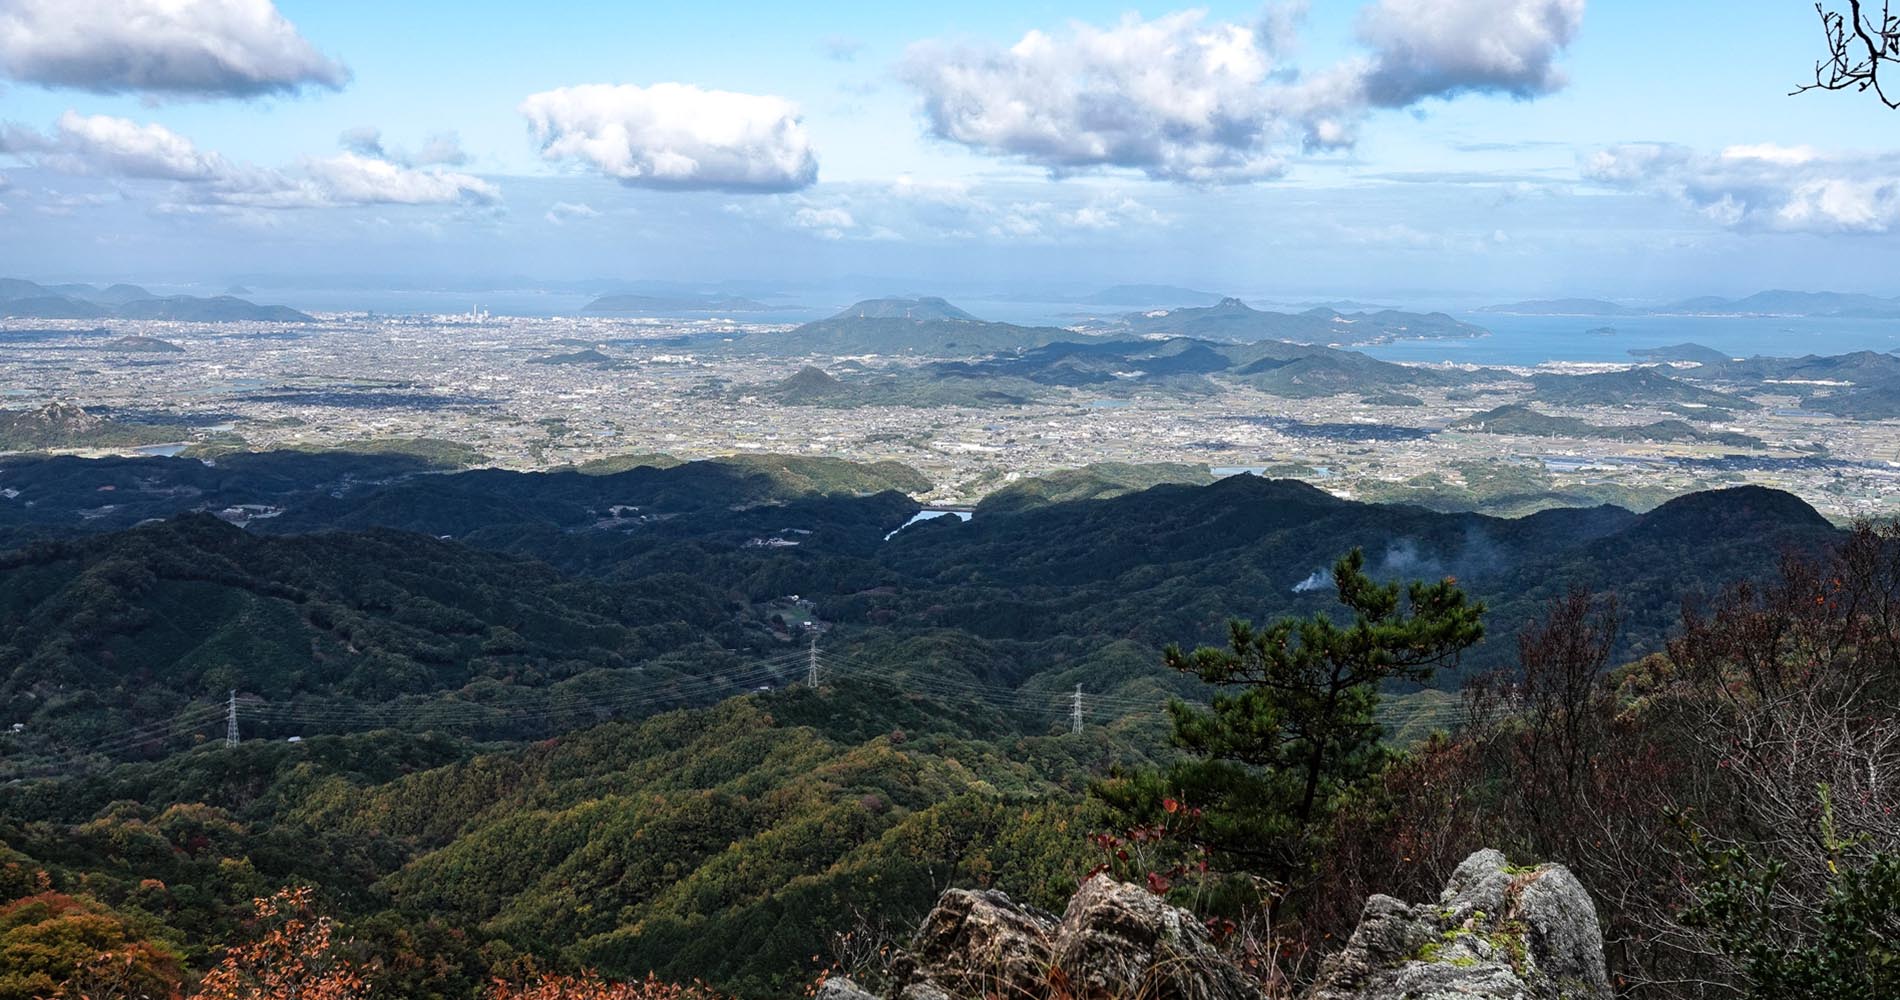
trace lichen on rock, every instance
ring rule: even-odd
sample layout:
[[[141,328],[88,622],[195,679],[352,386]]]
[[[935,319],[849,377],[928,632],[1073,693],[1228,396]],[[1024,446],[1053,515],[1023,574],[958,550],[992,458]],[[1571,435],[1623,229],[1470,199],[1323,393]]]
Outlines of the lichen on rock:
[[[1510,867],[1501,853],[1486,849],[1472,854],[1456,869],[1436,903],[1410,904],[1381,894],[1368,898],[1358,927],[1344,950],[1328,959],[1311,1000],[1610,1000],[1600,929],[1592,900],[1570,872],[1557,864],[1522,870]]]
[[[1099,1000],[1140,997],[1144,1000],[1259,1000],[1257,985],[1223,956],[1200,920],[1144,889],[1098,874],[1078,889],[1060,920],[1014,902],[1000,892],[947,891],[923,922],[910,952],[894,963],[893,1000],[960,1000],[968,998]]]
[[[920,926],[910,951],[893,963],[887,1000],[1261,1000],[1261,987],[1220,952],[1201,920],[1150,892],[1099,874],[1082,884],[1059,919],[992,891],[949,890]],[[1344,949],[1327,960],[1306,1000],[1611,1000],[1594,903],[1574,877],[1560,865],[1513,869],[1497,850],[1474,852],[1459,866],[1435,903],[1410,904],[1383,894],[1367,899],[1358,927]],[[868,1000],[855,983],[833,979],[819,1000]]]

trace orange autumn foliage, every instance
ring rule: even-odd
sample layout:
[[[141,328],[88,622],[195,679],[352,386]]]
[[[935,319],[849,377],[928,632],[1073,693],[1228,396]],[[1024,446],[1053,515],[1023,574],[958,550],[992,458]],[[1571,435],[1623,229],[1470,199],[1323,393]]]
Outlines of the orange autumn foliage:
[[[371,995],[360,973],[333,952],[333,925],[328,917],[314,915],[311,909],[313,891],[307,887],[282,889],[268,898],[254,900],[258,932],[257,940],[229,949],[220,964],[204,976],[194,1000],[366,1000]]]
[[[727,1000],[699,981],[685,985],[661,981],[650,974],[646,979],[638,981],[613,982],[588,973],[576,976],[547,975],[522,985],[499,980],[487,995],[485,1000]]]

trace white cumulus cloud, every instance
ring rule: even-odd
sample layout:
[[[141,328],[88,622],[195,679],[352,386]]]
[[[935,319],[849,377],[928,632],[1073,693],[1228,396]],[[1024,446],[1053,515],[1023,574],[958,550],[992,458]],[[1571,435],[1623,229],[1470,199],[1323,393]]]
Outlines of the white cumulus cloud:
[[[1308,74],[1289,61],[1301,4],[1276,5],[1253,24],[1211,20],[1204,10],[1181,11],[1146,20],[1131,13],[1107,28],[1074,21],[1060,34],[1033,29],[1008,49],[981,43],[920,42],[909,49],[900,72],[917,94],[929,134],[984,153],[1016,159],[1064,175],[1106,168],[1134,169],[1154,179],[1200,184],[1246,183],[1282,176],[1288,155],[1303,148],[1350,147],[1360,120],[1375,109],[1409,107],[1423,100],[1477,92],[1531,98],[1554,91],[1565,83],[1557,58],[1579,32],[1585,0],[1379,0],[1362,13],[1357,33],[1368,52]]]
[[[416,165],[438,165],[459,166],[467,163],[470,157],[462,146],[459,134],[452,131],[435,133],[427,136],[422,146],[404,161]]]
[[[795,104],[781,97],[708,90],[678,82],[646,86],[593,84],[567,87],[531,95],[519,106],[544,160],[578,162],[630,186],[662,189],[779,192],[808,188],[817,178],[817,159]]]
[[[1108,29],[1075,22],[1063,37],[1032,30],[1008,50],[979,45],[922,42],[909,50],[902,73],[919,93],[929,130],[938,137],[990,153],[1018,157],[1060,173],[1112,165],[1138,169],[1155,178],[1199,182],[1245,181],[1280,175],[1285,163],[1271,147],[1278,131],[1263,86],[1274,63],[1251,26],[1208,21],[1203,11],[1184,11],[1145,21],[1132,13]]]
[[[50,170],[132,179],[178,182],[174,198],[182,204],[260,208],[300,208],[387,204],[418,205],[463,203],[490,204],[501,199],[497,187],[475,176],[437,168],[423,169],[353,150],[325,158],[307,158],[293,170],[280,170],[233,162],[216,153],[199,149],[191,140],[163,126],[102,115],[86,116],[70,111],[61,116],[50,134],[10,125],[0,136],[0,152],[25,159]],[[358,143],[360,148],[377,148],[371,143]]]
[[[1363,79],[1367,101],[1378,107],[1403,107],[1429,97],[1449,97],[1468,92],[1497,92],[1525,99],[1556,91],[1567,81],[1556,59],[1581,31],[1586,0],[1379,0],[1360,14],[1359,35],[1374,52]]]
[[[601,213],[588,204],[558,201],[550,206],[544,216],[548,222],[561,226],[570,221],[599,217]]]
[[[318,187],[329,201],[340,204],[443,204],[461,202],[491,203],[500,199],[498,188],[488,182],[469,175],[450,171],[418,169],[394,162],[345,151],[332,157],[306,160],[303,165],[304,172]]]
[[[413,154],[400,147],[386,146],[381,130],[372,126],[358,126],[343,131],[338,138],[338,145],[347,151],[370,157],[401,163],[410,166],[463,165],[470,159],[461,145],[459,134],[452,131],[433,133],[426,137],[423,145]]]
[[[842,239],[846,231],[855,227],[856,222],[850,212],[842,208],[809,206],[799,208],[793,215],[793,223],[801,228],[813,230],[828,239]]]
[[[248,97],[297,91],[307,86],[339,89],[349,80],[349,71],[340,63],[319,53],[269,0],[5,0],[0,3],[0,74],[20,82],[109,94],[133,92],[190,97]]]
[[[0,151],[35,159],[52,168],[71,173],[97,173],[131,178],[188,181],[209,180],[231,169],[219,155],[200,151],[190,140],[158,124],[138,124],[125,119],[103,115],[85,116],[69,110],[57,120],[53,133],[48,135],[10,125],[0,139]]]
[[[1766,144],[1731,146],[1712,154],[1668,143],[1631,143],[1596,151],[1582,163],[1585,177],[1611,187],[1669,195],[1720,225],[1737,228],[1829,233],[1882,233],[1900,229],[1900,167],[1884,156],[1826,153],[1809,147]]]

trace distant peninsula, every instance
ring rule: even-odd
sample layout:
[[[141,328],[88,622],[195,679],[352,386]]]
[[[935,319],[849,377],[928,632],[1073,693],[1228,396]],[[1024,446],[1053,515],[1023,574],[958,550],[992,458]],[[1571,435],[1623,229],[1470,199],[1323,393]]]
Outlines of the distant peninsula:
[[[136,285],[117,284],[102,288],[84,284],[43,285],[23,279],[0,278],[0,318],[59,319],[125,319],[194,322],[260,321],[265,322],[314,322],[314,318],[297,310],[277,305],[261,305],[228,295],[205,298],[181,295],[160,297]]]
[[[1867,294],[1770,290],[1739,298],[1703,296],[1644,306],[1623,304],[1590,298],[1562,298],[1525,301],[1480,307],[1477,313],[1530,316],[1586,316],[1591,317],[1644,316],[1775,317],[1881,319],[1900,318],[1900,297],[1886,298]]]
[[[1443,313],[1415,313],[1389,309],[1366,312],[1342,312],[1324,306],[1293,314],[1255,309],[1239,299],[1229,297],[1207,307],[1186,307],[1123,315],[1109,332],[1147,336],[1166,335],[1242,343],[1278,340],[1310,344],[1370,345],[1400,340],[1441,339],[1464,339],[1486,336],[1490,332],[1482,327],[1460,321]]]

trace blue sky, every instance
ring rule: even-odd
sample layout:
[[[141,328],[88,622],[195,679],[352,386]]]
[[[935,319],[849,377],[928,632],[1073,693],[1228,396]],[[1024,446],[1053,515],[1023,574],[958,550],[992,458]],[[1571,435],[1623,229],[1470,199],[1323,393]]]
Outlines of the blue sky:
[[[1788,286],[1900,293],[1890,267],[1900,220],[1899,114],[1852,93],[1786,96],[1819,52],[1814,11],[1801,0],[1653,4],[1616,0],[1389,0],[1182,7],[1073,3],[667,5],[211,0],[152,28],[151,0],[0,0],[0,272],[44,279],[223,283],[236,276],[339,275],[421,282],[457,277],[810,282],[857,274],[923,288],[1164,281],[1257,295],[1456,301],[1565,294],[1639,298]]]

